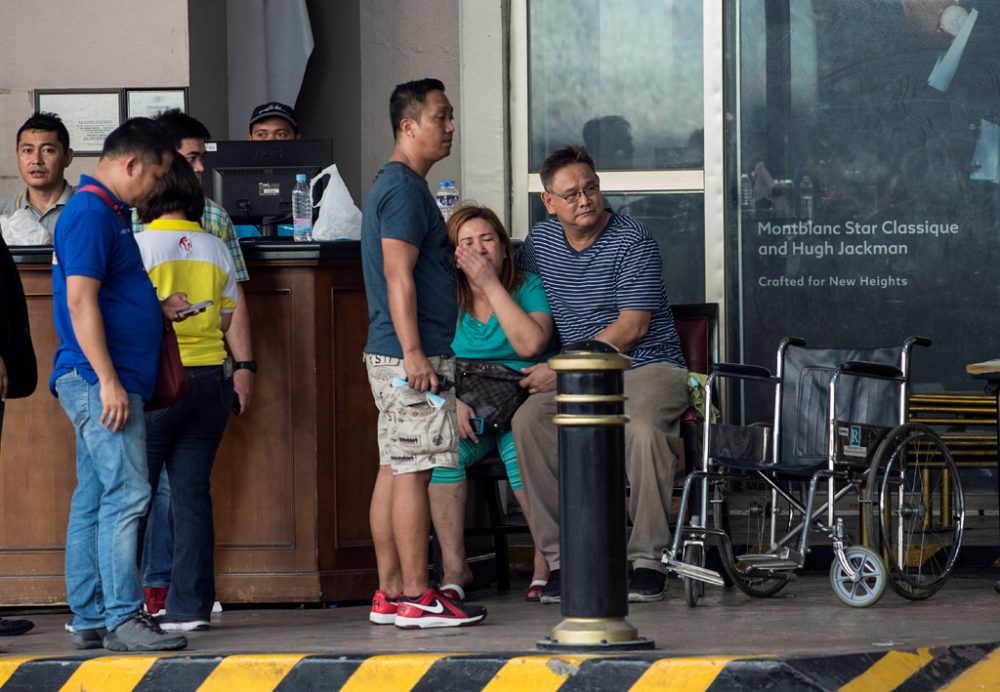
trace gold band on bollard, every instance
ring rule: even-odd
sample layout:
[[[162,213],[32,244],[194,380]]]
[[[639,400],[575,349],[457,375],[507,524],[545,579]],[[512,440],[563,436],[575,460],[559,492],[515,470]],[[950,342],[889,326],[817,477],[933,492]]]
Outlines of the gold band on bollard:
[[[558,414],[552,417],[552,422],[558,426],[615,426],[624,425],[629,422],[629,417],[625,415],[586,415],[564,414]]]
[[[579,404],[604,403],[623,403],[628,398],[624,395],[617,395],[613,394],[609,395],[599,394],[557,394],[554,400],[558,403]]]
[[[551,640],[557,644],[572,645],[596,645],[621,642],[630,642],[638,640],[638,631],[624,618],[589,618],[567,617],[551,631]]]
[[[556,372],[579,371],[593,371],[626,370],[631,368],[632,358],[619,353],[589,353],[585,354],[559,354],[549,359],[548,364],[551,369]]]

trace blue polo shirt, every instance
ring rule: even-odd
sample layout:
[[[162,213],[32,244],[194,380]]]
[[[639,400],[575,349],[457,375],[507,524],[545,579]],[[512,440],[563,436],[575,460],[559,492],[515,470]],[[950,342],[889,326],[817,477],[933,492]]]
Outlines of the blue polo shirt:
[[[66,276],[85,276],[100,280],[98,302],[103,320],[108,351],[120,381],[127,392],[139,394],[146,400],[151,398],[155,388],[162,330],[162,318],[158,297],[144,268],[138,246],[132,232],[127,205],[119,201],[97,180],[85,175],[80,179],[80,187],[92,184],[105,189],[113,201],[122,208],[123,219],[97,194],[78,191],[65,206],[55,227],[52,275],[55,326],[60,342],[54,358],[54,368],[49,387],[55,395],[55,380],[73,369],[91,385],[97,383],[97,375],[81,350],[72,326],[66,296]]]

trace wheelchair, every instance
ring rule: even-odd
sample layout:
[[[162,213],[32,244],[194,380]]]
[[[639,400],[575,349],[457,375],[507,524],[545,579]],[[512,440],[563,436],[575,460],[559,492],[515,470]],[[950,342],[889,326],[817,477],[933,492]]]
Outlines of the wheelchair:
[[[929,427],[907,422],[911,347],[932,345],[927,338],[910,337],[899,347],[867,349],[808,348],[802,339],[787,337],[778,344],[776,372],[752,365],[718,364],[712,367],[706,387],[705,411],[710,411],[716,384],[727,379],[742,383],[768,405],[766,421],[740,425],[704,422],[700,467],[689,474],[683,487],[677,530],[662,559],[667,568],[682,577],[687,605],[694,607],[704,593],[705,584],[734,585],[752,597],[769,597],[780,591],[804,566],[812,538],[819,533],[832,541],[833,557],[828,576],[835,595],[849,607],[867,607],[877,602],[888,587],[909,600],[925,599],[943,587],[953,569],[961,546],[965,516],[964,499],[958,469],[944,442]],[[708,547],[716,548],[722,572],[705,567]],[[857,507],[844,515],[851,498]]]

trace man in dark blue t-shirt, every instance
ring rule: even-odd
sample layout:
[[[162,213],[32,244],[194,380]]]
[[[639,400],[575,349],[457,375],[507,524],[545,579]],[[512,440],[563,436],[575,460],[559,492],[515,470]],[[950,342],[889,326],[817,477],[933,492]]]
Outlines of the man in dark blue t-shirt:
[[[65,572],[68,602],[72,610],[73,645],[78,649],[105,648],[116,651],[176,650],[187,645],[185,637],[166,633],[141,610],[143,596],[136,562],[138,526],[149,502],[143,401],[151,398],[155,389],[163,315],[175,320],[187,301],[180,293],[160,301],[145,271],[131,227],[129,207],[144,201],[170,167],[174,144],[151,119],[137,118],[124,123],[107,137],[94,177],[81,176],[81,186],[63,210],[54,232],[53,275],[54,320],[59,339],[50,385],[75,428],[77,479],[67,529]]]
[[[397,85],[390,99],[390,114],[395,140],[394,154],[378,173],[365,200],[362,225],[362,257],[370,321],[365,361],[378,413],[380,467],[371,501],[370,520],[380,582],[374,598],[369,621],[404,628],[448,627],[479,622],[485,617],[485,609],[452,601],[428,585],[427,571],[430,522],[428,486],[433,468],[458,466],[454,391],[441,385],[454,378],[454,359],[451,347],[457,316],[455,271],[446,226],[424,179],[433,164],[450,154],[454,131],[453,110],[439,79],[424,79]]]
[[[630,419],[625,429],[626,473],[630,485],[629,512],[633,525],[627,555],[636,567],[628,587],[629,602],[662,601],[666,581],[660,554],[670,541],[669,516],[676,459],[667,438],[687,406],[686,368],[662,276],[662,263],[657,244],[641,222],[605,209],[592,158],[583,147],[568,146],[552,152],[541,167],[542,200],[552,218],[535,225],[517,255],[518,268],[540,274],[562,345],[589,338],[608,342],[632,358],[632,369],[624,372],[625,413]],[[533,537],[553,571],[540,599],[544,604],[561,600],[559,537],[559,464],[556,426],[551,421],[556,412],[555,375],[545,363],[527,368],[523,384],[532,394],[511,421],[526,493],[533,515]]]

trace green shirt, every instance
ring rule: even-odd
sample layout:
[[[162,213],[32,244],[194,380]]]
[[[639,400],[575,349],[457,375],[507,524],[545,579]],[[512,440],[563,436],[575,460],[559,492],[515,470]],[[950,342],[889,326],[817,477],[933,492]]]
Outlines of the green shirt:
[[[459,320],[452,346],[457,357],[487,361],[502,364],[517,370],[547,360],[553,353],[554,349],[550,348],[544,354],[533,360],[526,360],[518,355],[504,333],[495,315],[491,315],[486,323],[482,323],[469,313],[463,313]],[[513,295],[514,300],[526,313],[541,312],[551,314],[540,277],[536,274],[525,272],[525,278]]]

